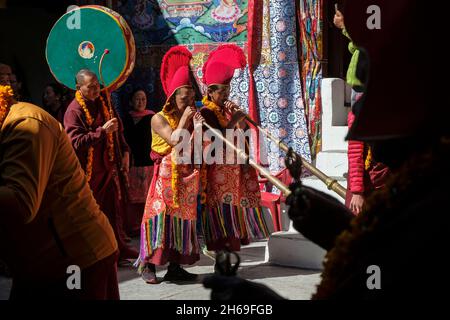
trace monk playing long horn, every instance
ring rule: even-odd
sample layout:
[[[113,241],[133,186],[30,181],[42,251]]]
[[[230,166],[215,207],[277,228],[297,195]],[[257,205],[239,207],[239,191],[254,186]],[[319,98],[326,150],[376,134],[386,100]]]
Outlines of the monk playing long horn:
[[[163,58],[161,69],[161,80],[167,99],[163,109],[152,118],[152,146],[151,157],[155,164],[153,177],[146,203],[141,228],[141,235],[140,256],[137,263],[143,280],[151,284],[158,283],[155,273],[155,265],[163,265],[169,262],[168,271],[164,277],[164,281],[194,281],[198,276],[188,272],[182,268],[180,264],[192,264],[199,260],[199,247],[197,239],[197,201],[199,189],[200,177],[199,170],[188,164],[181,164],[176,161],[177,152],[175,147],[182,142],[174,133],[177,129],[192,132],[195,123],[201,126],[203,119],[200,114],[196,112],[194,101],[194,91],[191,84],[189,71],[189,64],[192,54],[184,47],[178,46],[170,49]]]
[[[208,166],[206,182],[206,202],[202,212],[202,228],[208,250],[213,250],[217,251],[225,249],[236,251],[240,250],[241,244],[248,244],[251,239],[260,239],[268,236],[268,230],[262,214],[260,203],[260,193],[257,172],[250,166],[243,164],[224,164],[226,159],[215,159],[224,161],[220,163],[216,162]],[[228,129],[245,128],[245,114],[229,101],[230,85],[235,70],[246,67],[246,60],[243,50],[235,45],[223,45],[211,53],[203,68],[203,81],[208,87],[206,95],[202,101],[204,105],[201,112],[207,124],[223,133]],[[229,109],[229,113],[225,113],[225,109]],[[201,184],[205,187],[205,183]]]

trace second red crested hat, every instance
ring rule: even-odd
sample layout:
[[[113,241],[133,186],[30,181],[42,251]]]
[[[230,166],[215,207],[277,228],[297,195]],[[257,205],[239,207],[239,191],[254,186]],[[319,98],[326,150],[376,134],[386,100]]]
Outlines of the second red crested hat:
[[[206,62],[203,67],[203,83],[208,86],[215,85],[229,85],[233,77],[235,70],[244,68],[247,64],[245,55],[243,51],[239,46],[232,44],[228,44],[220,46],[210,54]]]
[[[165,55],[162,62],[160,74],[161,81],[164,91],[166,94],[167,98],[170,98],[177,89],[183,87],[187,86],[191,86],[190,71],[189,65],[192,55],[190,51],[184,46],[175,46],[170,49]]]

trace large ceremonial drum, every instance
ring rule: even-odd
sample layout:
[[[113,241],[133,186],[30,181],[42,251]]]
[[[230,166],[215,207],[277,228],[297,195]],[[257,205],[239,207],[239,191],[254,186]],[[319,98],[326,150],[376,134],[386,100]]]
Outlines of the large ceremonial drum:
[[[131,30],[125,20],[117,13],[107,7],[93,6],[76,7],[62,16],[54,25],[47,40],[46,58],[51,71],[58,82],[72,89],[76,89],[75,76],[80,69],[88,69],[96,73],[100,81],[100,60],[106,49],[110,52],[105,55],[102,65],[102,74],[105,86],[111,91],[116,89],[124,83],[134,68],[136,51],[134,39]]]

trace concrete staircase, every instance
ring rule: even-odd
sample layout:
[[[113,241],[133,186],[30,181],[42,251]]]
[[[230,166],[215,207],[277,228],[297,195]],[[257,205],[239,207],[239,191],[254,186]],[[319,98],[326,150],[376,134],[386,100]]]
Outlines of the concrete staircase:
[[[323,109],[322,120],[322,151],[318,153],[314,165],[323,172],[329,176],[335,178],[342,186],[347,187],[347,182],[345,176],[348,170],[347,149],[347,142],[344,140],[348,130],[347,125],[347,116],[349,108],[344,105],[349,104],[351,91],[342,79],[330,78],[322,80],[322,105]],[[285,231],[273,233],[269,238],[268,244],[266,248],[266,262],[278,265],[302,268],[303,269],[322,269],[322,263],[326,252],[321,248],[305,238],[294,229],[287,215],[287,208],[282,209],[282,224]],[[303,183],[308,186],[329,194],[344,202],[337,194],[327,188],[318,178],[313,176],[303,179]]]

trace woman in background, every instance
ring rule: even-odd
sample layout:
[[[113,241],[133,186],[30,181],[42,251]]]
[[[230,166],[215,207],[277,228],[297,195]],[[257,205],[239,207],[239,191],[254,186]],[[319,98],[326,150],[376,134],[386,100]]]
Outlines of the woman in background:
[[[130,103],[132,107],[124,123],[125,128],[124,132],[125,138],[131,150],[131,163],[129,175],[129,187],[127,211],[125,222],[126,231],[129,236],[138,236],[148,190],[150,186],[153,173],[153,162],[150,156],[152,139],[151,130],[151,119],[155,113],[147,108],[147,96],[143,89],[138,88],[132,93]]]

